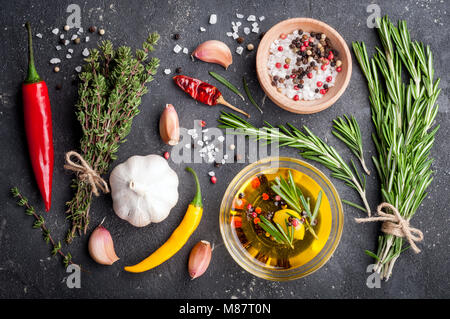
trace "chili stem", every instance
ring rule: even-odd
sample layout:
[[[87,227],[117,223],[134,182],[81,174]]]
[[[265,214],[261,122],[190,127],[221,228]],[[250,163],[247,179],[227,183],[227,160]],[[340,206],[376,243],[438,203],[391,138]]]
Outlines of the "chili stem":
[[[34,57],[32,41],[32,35],[31,26],[29,22],[26,22],[26,26],[28,33],[28,71],[27,76],[24,82],[28,84],[40,82],[41,80],[36,70],[34,62]]]

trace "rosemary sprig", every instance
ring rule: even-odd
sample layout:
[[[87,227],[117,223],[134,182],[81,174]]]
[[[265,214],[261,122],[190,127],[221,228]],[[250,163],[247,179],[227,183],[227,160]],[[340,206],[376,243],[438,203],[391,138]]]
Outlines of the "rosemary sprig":
[[[243,101],[245,100],[244,97],[236,87],[231,83],[223,77],[217,73],[212,71],[210,71],[209,74],[218,81],[222,84],[224,85],[230,90],[239,96]]]
[[[111,161],[115,160],[120,143],[124,142],[131,128],[133,118],[138,114],[142,96],[149,91],[145,84],[152,81],[160,62],[157,58],[148,58],[159,38],[158,33],[152,33],[145,42],[142,49],[136,50],[135,58],[129,47],[119,47],[116,51],[110,41],[103,41],[99,50],[95,49],[91,50],[89,57],[85,59],[84,71],[79,75],[80,81],[78,91],[79,97],[76,114],[82,128],[83,134],[80,145],[81,155],[99,175],[107,173]],[[89,213],[92,197],[92,192],[88,183],[74,178],[72,186],[75,190],[74,198],[67,203],[67,218],[71,220],[72,227],[67,236],[66,241],[71,242],[76,235],[86,233],[89,222]]]
[[[370,175],[370,171],[367,169],[364,158],[363,150],[361,133],[359,125],[356,119],[352,115],[349,119],[346,114],[342,117],[339,117],[333,120],[333,128],[336,129],[331,132],[338,138],[345,143],[348,147],[358,159],[367,175]]]
[[[322,191],[319,191],[315,207],[312,213],[309,199],[305,198],[300,188],[295,184],[291,171],[289,171],[288,176],[288,181],[283,178],[277,177],[274,182],[271,186],[271,189],[278,195],[295,211],[301,216],[303,211],[306,214],[305,219],[306,228],[317,240],[318,238],[314,230],[310,224],[313,224],[317,216],[321,202],[322,196]],[[295,215],[291,215],[292,217],[297,218]]]
[[[300,150],[300,153],[304,158],[319,162],[332,171],[332,176],[343,181],[349,186],[357,191],[363,202],[364,207],[349,201],[344,202],[364,211],[370,216],[371,210],[366,198],[365,179],[358,174],[356,167],[352,161],[352,168],[344,161],[337,151],[315,135],[305,126],[304,129],[305,133],[288,123],[289,129],[282,125],[277,128],[273,127],[270,123],[265,122],[266,126],[261,129],[257,128],[238,116],[223,111],[218,121],[221,123],[220,128],[230,128],[235,129],[233,134],[242,134],[260,140],[266,140],[268,144],[274,141],[278,141],[280,146],[289,146]]]
[[[42,215],[36,213],[35,209],[29,202],[27,198],[22,195],[17,187],[11,189],[12,196],[17,199],[17,204],[25,208],[25,213],[30,216],[32,216],[36,219],[32,227],[36,229],[40,228],[43,234],[43,239],[47,244],[51,244],[52,248],[51,254],[54,255],[59,254],[62,258],[63,263],[66,268],[69,264],[73,264],[72,257],[70,253],[65,254],[62,252],[61,243],[60,241],[56,242],[52,237],[49,230],[46,225],[44,218]]]
[[[430,152],[438,126],[433,127],[438,108],[436,101],[440,91],[438,87],[440,80],[434,80],[433,57],[430,47],[416,41],[411,41],[405,21],[399,21],[396,28],[386,15],[379,22],[380,27],[378,31],[382,44],[382,48],[377,48],[373,58],[369,59],[365,45],[361,42],[353,42],[354,53],[368,82],[370,104],[375,131],[372,136],[378,155],[372,158],[381,182],[381,193],[383,201],[391,204],[397,208],[404,219],[410,220],[426,196],[426,189],[432,181],[432,176]],[[390,277],[396,260],[404,250],[402,238],[389,235],[380,235],[378,242],[378,251],[370,254],[376,259],[375,269],[385,280]],[[402,82],[402,70],[404,66],[409,76],[409,84]]]
[[[251,94],[246,81],[245,77],[243,77],[243,81],[244,91],[246,92],[247,96],[252,104],[259,110],[262,115],[263,113],[263,112],[259,105],[256,102]]]

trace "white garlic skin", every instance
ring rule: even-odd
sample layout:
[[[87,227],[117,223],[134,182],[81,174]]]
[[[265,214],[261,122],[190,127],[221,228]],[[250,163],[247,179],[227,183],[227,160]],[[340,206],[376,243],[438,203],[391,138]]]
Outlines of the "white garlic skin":
[[[133,156],[123,163],[115,167],[110,176],[111,195],[113,199],[113,208],[116,214],[121,218],[129,222],[136,227],[144,227],[151,223],[158,223],[164,220],[169,215],[170,211],[176,204],[178,200],[178,186],[179,182],[177,174],[170,167],[165,159],[158,155],[150,155],[146,156]]]

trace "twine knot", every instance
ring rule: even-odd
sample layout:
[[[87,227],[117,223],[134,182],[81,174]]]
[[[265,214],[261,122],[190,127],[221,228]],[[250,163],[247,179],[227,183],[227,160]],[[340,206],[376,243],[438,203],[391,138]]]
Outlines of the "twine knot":
[[[383,221],[381,231],[388,234],[398,237],[403,237],[407,239],[411,247],[415,253],[419,253],[421,251],[414,242],[419,242],[423,240],[423,233],[419,229],[411,227],[408,220],[407,220],[401,216],[397,208],[386,202],[382,202],[377,208],[377,213],[378,217],[359,218],[355,218],[356,223],[361,223],[379,221]],[[384,207],[388,209],[393,213],[387,213],[383,212]]]
[[[91,186],[91,191],[95,196],[99,196],[99,189],[104,193],[109,193],[109,189],[108,185],[105,180],[100,177],[100,176],[89,164],[80,154],[74,151],[70,151],[65,154],[66,163],[64,166],[64,168],[75,172],[80,180],[87,183]],[[75,157],[78,161],[78,163],[72,161],[71,157]]]

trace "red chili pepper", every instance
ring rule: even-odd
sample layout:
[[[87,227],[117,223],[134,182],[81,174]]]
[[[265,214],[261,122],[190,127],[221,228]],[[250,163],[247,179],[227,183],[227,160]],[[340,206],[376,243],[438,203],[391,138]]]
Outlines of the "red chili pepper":
[[[54,157],[52,130],[52,122],[50,102],[46,83],[41,80],[35,68],[32,44],[32,37],[30,24],[27,21],[26,25],[28,32],[28,41],[29,57],[28,74],[22,86],[22,92],[24,108],[24,117],[29,153],[36,180],[45,204],[46,211],[49,211],[51,204],[51,199],[52,181]]]
[[[243,111],[233,106],[226,101],[223,97],[220,91],[214,86],[210,84],[197,79],[182,75],[178,75],[173,78],[175,82],[181,89],[187,93],[194,99],[202,103],[212,106],[219,104],[225,105],[226,106],[249,117],[251,117]]]

